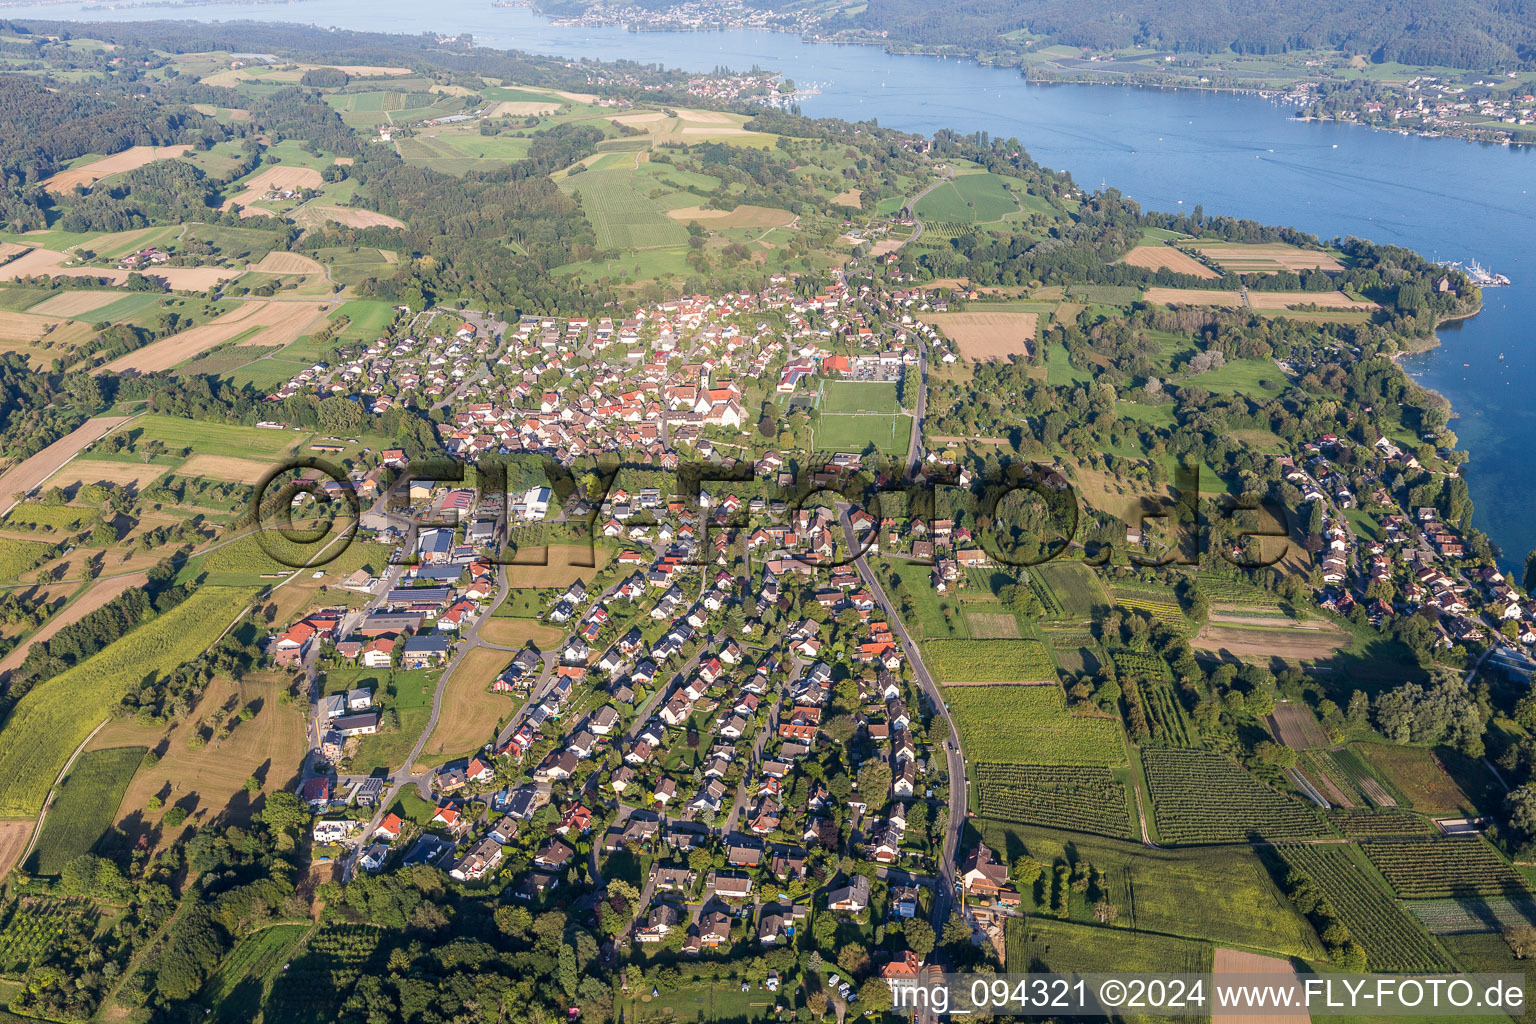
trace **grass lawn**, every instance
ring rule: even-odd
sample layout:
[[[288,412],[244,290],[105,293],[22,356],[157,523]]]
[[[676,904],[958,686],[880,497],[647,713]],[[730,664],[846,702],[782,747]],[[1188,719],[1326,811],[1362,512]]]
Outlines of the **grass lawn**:
[[[1285,387],[1285,375],[1269,360],[1233,360],[1221,367],[1186,379],[1180,383],[1186,386],[1194,385],[1214,393],[1240,393],[1249,396],[1271,398],[1278,396]]]
[[[190,448],[191,454],[273,459],[288,453],[309,436],[303,431],[273,430],[204,421],[192,421],[169,416],[152,414],[133,421],[123,429],[135,435],[137,445],[158,439],[172,452]]]
[[[931,191],[918,202],[915,212],[919,219],[936,221],[973,223],[999,220],[1018,209],[1018,204],[1010,194],[1002,177],[988,173],[960,174]]]
[[[738,1021],[769,1017],[777,996],[753,985],[747,992],[740,991],[740,982],[726,981],[714,984],[698,982],[668,990],[653,998],[645,988],[640,995],[627,999],[622,1005],[625,1019],[640,1024],[651,1022],[679,1022]]]
[[[1119,909],[1113,941],[1137,942],[1132,929],[1310,958],[1322,953],[1310,925],[1296,913],[1274,882],[1259,854],[1244,846],[1188,848],[1176,850],[1150,849],[1134,842],[975,819],[972,824],[991,848],[1011,861],[1026,854],[1047,865],[1070,858],[1090,863],[1103,874],[1104,896]],[[1040,885],[1023,895],[1027,904],[1047,896]],[[1091,921],[1091,907],[1073,905],[1073,917]],[[1010,960],[1008,970],[1025,970]],[[1031,915],[1031,927],[1040,919]]]
[[[932,567],[908,562],[891,561],[887,563],[901,584],[902,592],[892,595],[904,609],[910,603],[913,614],[904,614],[903,618],[909,627],[916,626],[918,636],[925,639],[970,637],[969,630],[959,605],[952,596],[939,594],[932,582]]]

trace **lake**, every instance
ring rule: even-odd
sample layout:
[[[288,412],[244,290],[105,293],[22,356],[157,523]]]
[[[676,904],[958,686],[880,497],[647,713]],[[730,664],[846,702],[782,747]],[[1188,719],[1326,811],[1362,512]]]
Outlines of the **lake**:
[[[444,0],[424,8],[398,0],[304,0],[282,4],[107,9],[81,2],[5,8],[5,18],[136,20],[182,16],[204,21],[252,19],[290,21],[371,31],[471,33],[483,44],[575,57],[629,59],[698,71],[759,65],[823,90],[800,104],[807,115],[876,120],[889,127],[926,133],[945,127],[1020,139],[1039,162],[1069,171],[1084,188],[1109,183],[1149,208],[1171,210],[1202,204],[1205,211],[1297,226],[1326,238],[1351,234],[1410,247],[1432,258],[1476,261],[1513,279],[1513,287],[1487,290],[1481,315],[1440,331],[1442,347],[1405,361],[1410,373],[1451,400],[1459,416],[1450,424],[1472,456],[1467,472],[1477,523],[1502,550],[1505,568],[1517,568],[1536,543],[1536,519],[1523,506],[1536,495],[1526,459],[1536,446],[1536,353],[1535,261],[1520,262],[1536,232],[1536,150],[1423,138],[1289,119],[1289,108],[1255,97],[1112,86],[1027,84],[1014,70],[921,56],[889,55],[876,48],[805,43],[795,36],[770,32],[631,33],[621,28],[558,28],[526,8],[497,8],[482,0]]]

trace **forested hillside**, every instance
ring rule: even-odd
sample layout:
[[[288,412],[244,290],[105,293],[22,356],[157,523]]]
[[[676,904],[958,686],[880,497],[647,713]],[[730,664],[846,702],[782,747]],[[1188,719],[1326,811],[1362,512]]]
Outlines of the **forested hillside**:
[[[1493,4],[1484,0],[1390,0],[1382,4],[1359,4],[1336,0],[1284,0],[1263,4],[1230,0],[966,0],[938,5],[921,0],[873,0],[857,13],[828,20],[827,29],[857,28],[888,33],[891,39],[929,45],[951,45],[969,48],[1001,44],[1001,35],[1022,30],[1045,37],[1045,41],[1105,49],[1139,45],[1162,49],[1205,52],[1277,53],[1295,49],[1330,48],[1368,55],[1373,60],[1476,69],[1536,61],[1536,8],[1524,0]]]

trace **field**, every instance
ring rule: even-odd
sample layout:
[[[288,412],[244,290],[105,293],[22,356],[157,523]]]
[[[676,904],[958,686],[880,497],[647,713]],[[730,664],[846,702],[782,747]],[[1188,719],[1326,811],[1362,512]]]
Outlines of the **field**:
[[[56,876],[72,858],[89,852],[112,824],[123,795],[148,748],[131,746],[95,750],[83,753],[71,768],[56,796],[47,816],[28,868],[33,873]]]
[[[1329,738],[1311,709],[1303,703],[1288,702],[1277,704],[1270,718],[1271,730],[1279,741],[1292,748],[1298,750],[1314,747],[1326,747],[1329,743]]]
[[[1372,840],[1362,844],[1362,850],[1402,899],[1430,899],[1471,896],[1527,895],[1529,891],[1520,876],[1478,836]]]
[[[1275,791],[1243,769],[1237,762],[1223,755],[1195,750],[1148,748],[1141,753],[1154,806],[1157,829],[1161,838],[1177,843],[1246,842],[1256,838],[1268,841],[1321,837],[1332,834],[1312,806]]]
[[[1340,291],[1310,292],[1273,292],[1248,290],[1249,305],[1256,310],[1288,309],[1295,306],[1312,305],[1324,308],[1363,311],[1373,311],[1380,308],[1375,302],[1351,299]]]
[[[243,191],[226,202],[225,207],[245,207],[258,200],[267,192],[278,189],[321,189],[324,183],[319,172],[310,168],[282,164],[270,166],[242,182]]]
[[[93,749],[123,742],[143,743],[164,751],[159,762],[136,773],[120,801],[112,806],[119,825],[131,835],[162,829],[161,842],[167,845],[186,830],[204,825],[226,811],[232,825],[249,820],[252,798],[242,788],[249,777],[256,776],[267,791],[287,786],[306,752],[306,724],[300,709],[279,705],[278,698],[288,683],[276,673],[253,673],[237,684],[223,677],[215,678],[189,716],[169,727],[129,720],[109,723],[90,743]],[[191,813],[185,825],[174,829],[163,823],[163,812],[173,806],[184,807]],[[218,740],[212,715],[221,708],[227,712],[228,738]],[[160,811],[146,810],[150,796],[161,796],[165,807]],[[236,722],[234,716],[247,707],[255,711],[250,721]],[[187,742],[195,735],[205,742],[200,746]]]
[[[1239,308],[1244,306],[1242,293],[1234,290],[1172,288],[1162,287],[1153,287],[1146,290],[1145,299],[1149,302],[1163,305],[1212,306]]]
[[[977,762],[974,769],[977,813],[988,819],[1093,833],[1126,839],[1131,836],[1127,792],[1108,768],[1025,765],[1008,765]]]
[[[625,250],[681,245],[687,242],[688,234],[684,225],[670,218],[659,204],[639,191],[637,177],[633,169],[590,171],[563,179],[558,185],[568,194],[579,193],[581,207],[596,232],[599,248]]]
[[[959,174],[933,189],[917,203],[914,212],[919,219],[943,222],[971,223],[997,221],[1019,209],[1019,205],[1009,192],[1004,178],[988,173]]]
[[[33,830],[35,821],[0,821],[0,881],[3,881],[10,870],[19,860],[27,845]]]
[[[817,406],[826,414],[891,413],[900,408],[895,384],[886,382],[830,381],[824,381],[819,390],[820,399]]]
[[[137,435],[137,444],[159,439],[171,451],[189,450],[197,454],[217,455],[252,458],[277,458],[287,453],[308,436],[303,432],[264,429],[237,425],[195,421],[155,414],[141,417],[130,426]]]
[[[71,192],[78,186],[90,187],[95,181],[111,175],[135,169],[159,159],[168,159],[184,155],[192,150],[189,146],[135,146],[118,153],[59,172],[44,181],[44,188],[49,192],[60,194]]]
[[[1118,719],[1102,716],[1077,715],[1066,711],[1064,693],[1055,684],[1047,686],[982,686],[945,689],[945,696],[969,759],[974,762],[1027,765],[1117,766],[1127,763]]]
[[[283,301],[249,301],[212,321],[168,337],[111,361],[98,369],[97,373],[119,373],[125,371],[147,373],[169,369],[254,328],[259,329],[248,341],[262,345],[286,345],[296,340],[327,307],[320,304]]]
[[[468,653],[449,676],[445,686],[440,717],[436,727],[423,748],[422,757],[437,763],[443,759],[469,754],[494,738],[495,727],[518,706],[509,695],[491,692],[489,687],[496,677],[511,662],[512,654],[487,648],[477,648]]]
[[[764,228],[788,226],[796,220],[795,215],[786,210],[750,205],[741,205],[730,211],[711,209],[695,206],[669,210],[665,216],[681,222],[697,221],[708,228]]]
[[[1283,847],[1280,852],[1286,862],[1309,877],[1325,894],[1351,935],[1365,951],[1368,971],[1441,971],[1451,969],[1448,959],[1420,924],[1386,893],[1347,845],[1299,845]]]
[[[269,462],[233,457],[196,454],[177,467],[177,476],[204,478],[255,484],[273,467]]]
[[[31,313],[62,317],[78,317],[110,305],[123,298],[122,293],[111,291],[65,290],[28,309]]]
[[[264,1018],[302,1024],[318,1024],[339,1019],[341,1001],[363,973],[383,973],[385,949],[381,947],[386,934],[382,929],[366,925],[327,924],[315,932],[301,954],[292,960],[281,984],[273,987],[271,999],[262,1007]]]
[[[1363,758],[1370,767],[1381,774],[1389,785],[1407,800],[1412,809],[1428,814],[1475,814],[1477,808],[1452,778],[1432,751],[1425,748],[1383,743],[1352,744],[1348,750]]]
[[[131,417],[93,417],[72,432],[0,475],[0,511],[4,510],[31,490],[37,487],[86,447],[129,420]]]
[[[566,587],[578,579],[588,581],[610,559],[612,551],[599,546],[589,547],[583,542],[519,548],[514,557],[519,560],[506,567],[508,586],[516,588],[531,588]],[[596,564],[590,566],[581,564],[588,561]]]
[[[1028,918],[1009,918],[1006,925],[1006,967],[1009,972],[1053,972],[1072,973],[1127,972],[1205,974],[1211,970],[1213,948],[1206,942],[1117,928],[1053,920],[1035,915]]]
[[[250,267],[253,272],[275,274],[322,274],[324,268],[312,258],[296,253],[273,250],[264,255],[261,260]]]
[[[882,453],[894,455],[904,454],[910,446],[911,434],[911,417],[907,415],[875,415],[871,414],[851,415],[822,414],[816,425],[815,446],[818,451],[842,451],[860,453],[873,446]]]
[[[6,539],[0,547],[0,581],[9,582],[18,579],[21,575],[44,561],[53,549],[53,545],[42,541],[29,541]]]
[[[1244,618],[1213,614],[1210,621],[1192,638],[1191,645],[1198,649],[1222,653],[1238,659],[1264,663],[1277,659],[1295,662],[1329,658],[1351,643],[1348,634],[1330,623],[1314,619],[1303,622],[1284,618]]]
[[[1036,340],[1038,314],[1028,312],[978,312],[926,314],[923,319],[955,341],[962,357],[978,361],[1007,361],[1011,356],[1027,357]]]
[[[250,590],[204,587],[166,614],[129,633],[75,667],[33,688],[12,710],[0,732],[0,817],[35,815],[68,756],[104,717],[125,691],[152,672],[166,672],[204,652],[250,601]]]
[[[479,635],[483,641],[507,647],[522,647],[530,641],[541,650],[550,650],[559,645],[564,634],[555,627],[544,625],[534,620],[499,616],[493,616],[483,621]]]
[[[29,642],[16,648],[0,660],[0,675],[11,672],[22,663],[31,645],[46,641],[61,629],[77,621],[106,603],[131,587],[141,586],[147,578],[141,573],[94,581],[86,592],[53,616],[29,638]]]
[[[990,683],[1055,680],[1056,672],[1047,648],[1037,640],[963,641],[935,640],[924,644],[923,655],[936,680],[942,684],[957,682],[986,682]]]
[[[1130,250],[1122,260],[1127,265],[1154,270],[1163,269],[1204,279],[1218,279],[1220,275],[1182,251],[1167,245],[1139,245]]]
[[[1404,905],[1434,935],[1467,934],[1495,931],[1500,932],[1511,926],[1536,925],[1536,902],[1528,897],[1509,897],[1498,896],[1483,898],[1464,897],[1408,901]]]
[[[1021,637],[1018,618],[1012,612],[981,612],[968,608],[965,612],[965,619],[973,637],[979,639],[1012,639]]]
[[[1085,621],[1096,609],[1106,607],[1108,600],[1098,576],[1092,569],[1079,563],[1057,560],[1033,567],[1029,571],[1031,581],[1039,584],[1050,596],[1051,607],[1057,611],[1056,617]]]
[[[159,463],[141,464],[95,459],[88,454],[72,461],[49,480],[50,487],[57,486],[66,490],[81,484],[92,484],[103,483],[118,486],[129,486],[139,490],[165,473],[166,467]]]
[[[346,227],[366,228],[371,227],[404,228],[404,223],[395,218],[371,210],[314,203],[309,203],[294,212],[293,221],[303,227],[318,227],[331,220]]]
[[[1296,967],[1287,959],[1267,956],[1225,948],[1217,948],[1214,955],[1213,974],[1216,981],[1251,981],[1257,979],[1232,976],[1272,975],[1275,982],[1288,983],[1297,977]],[[1213,1009],[1210,1019],[1212,1024],[1292,1024],[1301,1019],[1300,1015],[1277,1012],[1270,1014],[1258,1014],[1247,1011],[1217,1011]]]
[[[1185,242],[1182,247],[1195,250],[1229,272],[1275,273],[1284,270],[1320,269],[1327,271],[1341,271],[1343,267],[1334,257],[1325,252],[1304,249],[1281,243]]]

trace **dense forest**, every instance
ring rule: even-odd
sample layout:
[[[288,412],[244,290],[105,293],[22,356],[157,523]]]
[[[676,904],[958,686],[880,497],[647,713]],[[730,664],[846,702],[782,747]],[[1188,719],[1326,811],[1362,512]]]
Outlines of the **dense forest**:
[[[1010,44],[1000,37],[1022,30],[1052,42],[1103,49],[1136,45],[1179,51],[1273,54],[1300,49],[1327,48],[1366,55],[1372,60],[1481,69],[1536,62],[1536,10],[1525,0],[1497,3],[1480,0],[1416,0],[1368,6],[1335,0],[1285,0],[1267,5],[1228,0],[1140,0],[1110,3],[1098,0],[966,0],[938,5],[916,0],[872,0],[865,8],[823,23],[828,30],[851,28],[887,33],[890,39],[921,44],[993,49]]]

